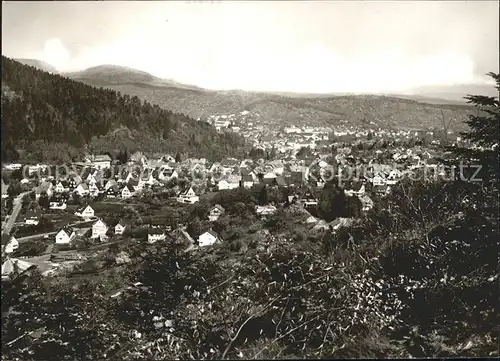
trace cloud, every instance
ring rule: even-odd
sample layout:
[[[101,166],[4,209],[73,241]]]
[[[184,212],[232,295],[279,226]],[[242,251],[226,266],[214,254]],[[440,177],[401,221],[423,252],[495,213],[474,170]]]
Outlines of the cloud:
[[[62,70],[69,62],[71,58],[71,54],[70,53],[59,38],[53,38],[46,41],[43,49],[38,55],[38,59],[46,62],[52,65],[58,69],[58,70]]]

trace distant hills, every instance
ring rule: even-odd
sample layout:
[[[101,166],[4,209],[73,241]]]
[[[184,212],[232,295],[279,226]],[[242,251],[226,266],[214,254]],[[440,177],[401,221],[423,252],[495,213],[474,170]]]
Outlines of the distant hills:
[[[492,95],[493,87],[461,85],[455,88],[443,87],[423,87],[410,94],[369,95],[349,94],[312,94],[247,92],[239,90],[223,91],[208,90],[158,78],[146,72],[121,66],[109,65],[102,65],[79,72],[62,74],[72,79],[94,86],[103,87],[131,95],[173,111],[182,113],[194,118],[205,119],[212,115],[234,114],[245,110],[259,112],[261,119],[272,120],[284,125],[292,123],[301,124],[335,125],[340,122],[373,127],[416,129],[430,129],[442,127],[442,119],[451,120],[450,128],[458,131],[466,129],[464,123],[468,118],[469,107],[462,98],[468,93]]]
[[[58,73],[57,69],[53,66],[43,61],[35,59],[14,59],[24,65],[25,65],[34,67],[40,70],[46,71],[47,72],[56,74]]]
[[[111,89],[99,89],[57,74],[51,74],[2,56],[2,159],[14,158],[19,151],[29,149],[41,153],[47,150],[52,143],[75,148],[89,147],[97,151],[116,152],[123,149],[173,153],[178,152],[209,158],[222,158],[228,155],[235,155],[245,151],[243,139],[233,134],[218,134],[214,128],[205,123],[197,121],[183,114],[164,109],[136,97],[120,93]],[[147,73],[131,72],[137,81],[151,79]],[[117,77],[110,77],[106,79],[121,82],[120,71],[116,71]],[[100,73],[101,68],[85,73],[92,75]],[[70,153],[59,147],[56,152],[63,154]]]

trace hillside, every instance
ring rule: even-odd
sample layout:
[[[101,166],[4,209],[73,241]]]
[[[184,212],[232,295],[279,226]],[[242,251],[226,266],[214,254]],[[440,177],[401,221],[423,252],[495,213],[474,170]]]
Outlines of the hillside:
[[[158,78],[149,73],[139,70],[123,66],[111,65],[100,65],[81,71],[61,74],[71,79],[84,82],[90,85],[100,86],[104,86],[124,84],[134,84],[138,86],[142,85],[153,86],[159,86],[174,87],[184,89],[202,90],[195,86],[183,84],[171,80]]]
[[[211,158],[218,158],[244,150],[242,139],[234,135],[221,135],[208,125],[194,120],[182,114],[160,108],[133,96],[123,95],[114,90],[100,89],[57,75],[52,75],[2,56],[2,155],[4,159],[33,144],[44,147],[48,144],[66,144],[72,147],[79,148],[90,145],[97,151],[115,151],[124,147],[142,149],[153,147],[157,151],[178,152]],[[113,132],[121,128],[127,128],[130,132]]]
[[[63,75],[75,80],[83,80],[91,82],[94,81],[98,81],[102,84],[110,84],[133,83],[140,82],[138,83],[160,82],[160,79],[146,72],[126,67],[113,65],[102,65],[90,68],[79,72],[67,73]]]
[[[370,95],[344,95],[340,96],[291,94],[285,95],[279,94],[238,91],[214,91],[191,88],[182,88],[174,84],[166,84],[146,82],[126,82],[111,84],[98,78],[79,78],[83,82],[98,86],[104,86],[158,105],[161,107],[186,114],[193,118],[206,119],[212,115],[235,114],[245,110],[259,113],[261,119],[276,122],[282,125],[288,125],[292,122],[298,124],[315,124],[319,126],[334,126],[341,121],[356,125],[385,128],[406,129],[426,129],[441,128],[443,115],[450,124],[450,130],[461,131],[467,129],[464,123],[468,118],[468,105],[443,100],[423,98],[420,102],[407,95],[403,97]]]
[[[468,118],[468,112],[470,108],[466,105],[452,104],[431,104],[409,99],[405,99],[394,97],[369,95],[321,96],[314,97],[308,96],[286,96],[271,94],[237,91],[210,91],[181,89],[170,86],[151,86],[147,84],[116,84],[109,87],[115,90],[138,97],[168,109],[185,113],[191,117],[205,119],[212,115],[233,114],[246,110],[253,112],[259,112],[261,119],[269,119],[284,125],[288,125],[293,122],[311,125],[312,123],[322,126],[331,125],[335,126],[341,120],[354,125],[368,125],[373,127],[415,129],[424,129],[441,128],[443,115],[448,122],[451,118],[450,130],[461,131],[467,128],[464,123]]]
[[[40,70],[48,72],[57,74],[58,73],[57,69],[53,66],[43,61],[35,59],[13,59],[16,61],[20,62],[20,63],[25,65],[34,67]]]

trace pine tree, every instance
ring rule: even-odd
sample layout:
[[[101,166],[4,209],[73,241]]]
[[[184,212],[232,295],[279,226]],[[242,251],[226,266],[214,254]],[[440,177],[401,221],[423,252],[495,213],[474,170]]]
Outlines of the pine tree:
[[[498,145],[500,134],[500,103],[498,97],[494,97],[478,95],[469,95],[463,98],[476,108],[476,114],[470,114],[467,123],[471,130],[460,134],[473,145],[470,147],[453,148],[459,159],[470,164],[481,165],[481,172],[475,177],[479,177],[486,181],[492,181],[498,183],[499,177],[499,154]],[[491,72],[487,74],[492,77],[496,83],[495,87],[500,93],[500,75]]]

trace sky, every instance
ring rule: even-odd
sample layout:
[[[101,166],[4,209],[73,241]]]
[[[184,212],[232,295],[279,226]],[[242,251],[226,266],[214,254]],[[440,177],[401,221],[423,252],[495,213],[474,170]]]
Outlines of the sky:
[[[397,92],[423,86],[485,83],[485,73],[499,69],[499,10],[497,1],[344,1],[250,1],[126,2],[116,1],[94,2],[2,2],[2,54],[9,57],[39,59],[53,65],[60,71],[76,71],[103,64],[123,65],[145,71],[159,77],[212,89],[232,89],[323,93],[332,92]]]

